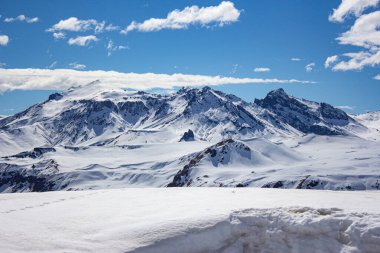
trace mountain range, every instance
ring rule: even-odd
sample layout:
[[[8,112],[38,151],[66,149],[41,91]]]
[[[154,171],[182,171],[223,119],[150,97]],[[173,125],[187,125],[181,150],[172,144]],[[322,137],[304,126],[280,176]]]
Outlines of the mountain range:
[[[192,88],[182,88],[178,92],[165,95],[105,88],[101,82],[94,82],[84,86],[71,88],[65,91],[50,95],[46,101],[36,104],[21,112],[10,116],[0,117],[0,192],[97,189],[136,186],[172,187],[187,186],[206,186],[298,188],[345,190],[379,189],[380,174],[377,170],[380,164],[380,111],[359,115],[350,115],[328,103],[320,103],[294,97],[279,89],[269,92],[265,98],[247,102],[235,96],[206,87],[200,89]]]

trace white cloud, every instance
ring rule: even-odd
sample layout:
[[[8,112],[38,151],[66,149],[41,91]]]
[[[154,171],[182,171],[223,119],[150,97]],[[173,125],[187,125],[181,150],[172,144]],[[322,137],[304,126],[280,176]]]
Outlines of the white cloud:
[[[336,108],[344,110],[354,110],[355,108],[355,106],[343,105],[341,106],[335,106]]]
[[[375,76],[374,79],[376,80],[380,80],[380,74],[379,74]]]
[[[96,33],[99,33],[105,31],[111,31],[119,29],[120,28],[111,24],[106,25],[106,24],[105,20],[100,22],[94,19],[81,20],[75,17],[71,17],[69,18],[64,20],[60,20],[58,23],[54,24],[51,28],[47,29],[48,32],[71,31],[69,32],[81,32],[85,31],[92,30]]]
[[[58,40],[66,38],[66,34],[62,32],[54,32],[53,35],[54,39]]]
[[[301,61],[301,59],[296,57],[294,57],[290,59],[292,60],[290,61]]]
[[[337,38],[340,44],[352,45],[361,47],[370,48],[376,46],[380,46],[380,32],[378,29],[380,26],[380,11],[376,11],[371,13],[360,16],[355,22],[349,31],[345,32],[341,36]]]
[[[39,18],[37,17],[33,17],[35,18],[31,18],[27,19],[27,23],[35,23],[39,21]]]
[[[78,62],[72,62],[74,63],[70,63],[69,66],[74,69],[82,69],[86,68],[86,65],[77,63]]]
[[[337,39],[340,44],[361,47],[361,51],[346,53],[335,58],[333,62],[328,62],[330,63],[324,66],[331,67],[333,71],[338,71],[361,70],[365,67],[374,67],[380,64],[380,33],[379,29],[380,25],[380,11],[376,11],[365,14],[361,12],[367,7],[374,6],[378,4],[380,0],[370,1],[363,0],[361,1],[351,1],[350,4],[352,4],[353,11],[346,13],[353,13],[357,16],[359,16],[349,30],[341,34]],[[348,1],[343,0],[341,5],[345,4],[349,4]],[[327,58],[326,63],[331,59]],[[344,14],[342,17],[342,22],[343,20]]]
[[[64,30],[68,31],[77,32],[82,31],[86,31],[90,29],[93,29],[98,23],[97,21],[93,19],[85,20],[79,20],[79,19],[75,17],[71,17],[65,20],[61,20],[56,24],[54,24],[50,29],[46,30],[50,32],[60,31],[64,31]]]
[[[315,68],[315,63],[310,63],[306,65],[305,68],[307,72],[309,72],[313,71],[314,66]]]
[[[110,24],[106,26],[105,25],[104,30],[109,32],[112,31],[120,30],[120,27],[118,26],[112,25],[114,24]]]
[[[338,56],[336,55],[332,55],[334,56],[327,57],[326,61],[325,62],[324,67],[327,68],[329,67],[338,60]]]
[[[0,69],[0,92],[11,90],[59,90],[66,89],[75,85],[83,85],[99,79],[105,85],[110,87],[131,88],[139,90],[145,90],[153,88],[158,88],[171,89],[175,87],[188,86],[192,86],[234,84],[274,83],[281,84],[298,83],[309,84],[315,82],[307,81],[302,81],[294,79],[286,80],[279,79],[239,78],[217,76],[174,74],[170,75],[166,74],[144,73],[140,74],[136,73],[127,73],[112,71],[104,71],[100,70],[94,71],[81,71],[69,69]]]
[[[347,53],[342,56],[347,58],[350,60],[345,61],[341,61],[336,64],[331,68],[335,71],[339,71],[358,70],[362,70],[364,67],[369,66],[373,67],[379,64],[380,64],[380,50],[376,52],[368,52],[364,51],[352,53]]]
[[[333,14],[329,16],[329,20],[333,22],[343,22],[345,18],[351,14],[353,14],[357,17],[361,15],[364,10],[370,7],[375,7],[380,1],[380,0],[342,0],[342,1],[338,8],[333,10]]]
[[[9,42],[9,37],[6,35],[0,35],[0,46],[7,46],[7,45]]]
[[[88,35],[90,36],[79,36],[75,38],[71,38],[68,40],[68,44],[71,45],[83,46],[87,46],[91,41],[98,41],[97,37],[93,35]]]
[[[264,67],[263,67],[257,67],[259,68],[255,68],[254,71],[255,72],[268,72],[272,69]]]
[[[140,23],[133,21],[128,27],[121,31],[121,33],[126,34],[134,30],[142,32],[147,32],[158,31],[164,29],[186,29],[190,25],[199,25],[204,26],[216,24],[220,26],[230,23],[238,21],[240,14],[240,10],[236,9],[233,3],[228,1],[223,1],[217,6],[201,7],[201,8],[195,5],[188,7],[186,7],[182,10],[175,10],[168,13],[167,17],[162,19],[158,18],[152,18]]]
[[[113,52],[120,50],[130,49],[127,47],[129,46],[118,45],[120,46],[115,45],[112,40],[109,40],[106,47],[107,51],[107,55],[110,56],[111,56]]]
[[[4,21],[5,22],[9,23],[12,22],[20,21],[21,22],[34,23],[39,21],[39,18],[37,17],[32,17],[34,18],[28,17],[27,17],[24,15],[20,15],[14,18],[5,18]]]

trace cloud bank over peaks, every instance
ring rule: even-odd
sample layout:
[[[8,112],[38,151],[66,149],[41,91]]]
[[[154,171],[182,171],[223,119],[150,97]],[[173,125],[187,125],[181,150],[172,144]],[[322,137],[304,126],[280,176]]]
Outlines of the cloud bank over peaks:
[[[281,79],[273,78],[269,79],[255,78],[244,78],[216,76],[181,74],[182,73],[172,74],[142,73],[126,73],[114,71],[105,71],[101,70],[91,71],[82,71],[70,69],[4,69],[0,68],[0,92],[15,90],[62,90],[77,85],[84,85],[99,79],[105,85],[116,88],[130,88],[138,90],[146,90],[154,88],[171,89],[175,87],[190,86],[200,86],[207,85],[211,86],[229,84],[264,84],[268,83],[275,84],[312,84],[312,81],[305,81],[294,79]]]

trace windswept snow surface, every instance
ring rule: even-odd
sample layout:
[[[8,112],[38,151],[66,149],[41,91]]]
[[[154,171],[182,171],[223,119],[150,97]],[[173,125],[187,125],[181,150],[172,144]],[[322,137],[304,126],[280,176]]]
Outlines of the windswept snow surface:
[[[333,252],[352,253],[357,252],[376,253],[380,252],[380,204],[380,193],[375,191],[345,192],[243,188],[238,189],[224,188],[127,188],[123,189],[83,191],[77,192],[64,192],[0,194],[0,252],[130,252],[286,252]]]

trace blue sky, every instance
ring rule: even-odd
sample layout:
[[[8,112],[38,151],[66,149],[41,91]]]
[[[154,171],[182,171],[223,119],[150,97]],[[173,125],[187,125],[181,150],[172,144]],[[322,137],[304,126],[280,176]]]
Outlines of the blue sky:
[[[190,85],[197,85],[208,78],[215,89],[235,94],[248,101],[263,97],[268,91],[282,87],[291,94],[313,100],[327,102],[337,106],[345,106],[347,112],[358,113],[380,109],[380,81],[374,78],[380,74],[378,55],[380,44],[377,39],[358,37],[356,30],[348,34],[357,21],[373,14],[370,24],[380,25],[377,13],[379,5],[377,0],[372,6],[354,5],[358,0],[352,0],[347,10],[340,0],[259,0],[250,1],[236,0],[227,2],[217,1],[133,1],[83,1],[10,1],[2,0],[0,11],[0,70],[0,114],[13,114],[47,98],[52,91],[66,88],[63,77],[56,78],[57,70],[74,69],[82,79],[71,78],[69,84],[84,80],[81,75],[88,75],[92,78],[91,70],[114,71],[122,73],[138,73],[142,83],[146,81],[147,86],[133,80],[134,88],[148,89],[157,80],[158,87],[173,89],[173,81],[166,81],[176,73],[186,74]],[[186,7],[198,6],[186,21],[177,22],[185,13]],[[229,80],[215,81],[215,76],[232,77],[236,81],[230,85]],[[177,9],[177,21],[169,20],[166,15]],[[168,74],[161,79],[143,73]],[[336,56],[329,66],[325,67],[326,59],[332,56]],[[29,74],[24,78],[26,69],[32,69],[37,77]],[[315,82],[287,82],[292,79]],[[244,84],[242,78],[256,79]],[[285,82],[270,82],[276,78]],[[148,22],[152,18],[162,19]]]

